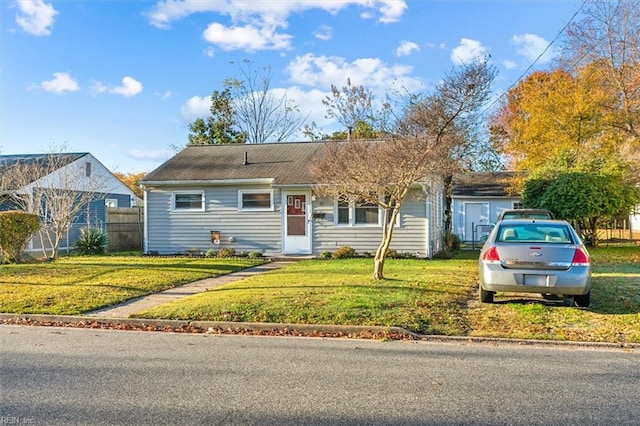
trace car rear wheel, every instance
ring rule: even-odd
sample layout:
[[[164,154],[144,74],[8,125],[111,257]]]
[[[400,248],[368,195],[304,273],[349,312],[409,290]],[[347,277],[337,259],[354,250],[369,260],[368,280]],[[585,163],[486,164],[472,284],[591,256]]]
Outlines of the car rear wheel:
[[[485,303],[493,303],[494,296],[495,292],[492,291],[488,291],[482,288],[480,284],[479,293],[480,302]]]
[[[581,307],[588,307],[590,304],[590,291],[583,295],[575,295],[574,298],[574,302],[576,306]]]

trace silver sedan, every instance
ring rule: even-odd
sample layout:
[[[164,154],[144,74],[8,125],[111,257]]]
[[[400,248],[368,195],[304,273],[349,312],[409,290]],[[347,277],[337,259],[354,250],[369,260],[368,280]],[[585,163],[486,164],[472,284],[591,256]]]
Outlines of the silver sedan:
[[[591,264],[588,251],[571,225],[567,221],[553,220],[541,220],[516,219],[501,221],[495,226],[481,250],[479,258],[479,274],[480,280],[479,297],[481,302],[492,303],[495,292],[511,292],[540,293],[544,295],[555,295],[572,296],[576,305],[582,307],[588,307],[590,303],[591,271]]]

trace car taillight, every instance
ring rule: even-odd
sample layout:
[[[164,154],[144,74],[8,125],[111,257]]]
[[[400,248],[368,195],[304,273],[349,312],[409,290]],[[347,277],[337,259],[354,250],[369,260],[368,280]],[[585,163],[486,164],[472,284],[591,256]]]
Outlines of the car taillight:
[[[493,246],[483,253],[482,258],[482,260],[488,263],[498,263],[500,262],[500,258],[496,247],[494,246]]]
[[[589,264],[589,260],[588,256],[583,249],[579,248],[575,250],[575,251],[572,263],[573,266],[588,266]]]

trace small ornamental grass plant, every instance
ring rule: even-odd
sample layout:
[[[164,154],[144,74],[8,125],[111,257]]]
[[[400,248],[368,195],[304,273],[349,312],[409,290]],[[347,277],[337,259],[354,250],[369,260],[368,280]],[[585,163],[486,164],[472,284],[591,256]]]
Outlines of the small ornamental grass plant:
[[[108,242],[108,237],[103,231],[97,228],[85,228],[80,231],[80,237],[74,244],[74,248],[77,253],[81,255],[99,255],[105,253]]]

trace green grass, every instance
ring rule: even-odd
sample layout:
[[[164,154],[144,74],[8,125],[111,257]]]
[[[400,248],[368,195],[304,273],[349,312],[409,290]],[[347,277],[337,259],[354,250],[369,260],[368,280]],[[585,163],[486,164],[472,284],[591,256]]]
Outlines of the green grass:
[[[589,250],[594,264],[591,308],[575,308],[563,300],[548,301],[535,294],[497,294],[495,304],[482,304],[477,299],[477,251],[466,251],[454,260],[388,259],[385,268],[386,280],[372,280],[373,264],[372,259],[306,260],[149,310],[138,315],[143,318],[198,320],[360,325],[399,326],[419,333],[458,336],[499,337],[577,341],[640,343],[640,246],[612,246]],[[6,312],[39,313],[81,313],[122,300],[251,264],[250,260],[122,257],[76,257],[61,259],[51,264],[0,266],[0,310]]]
[[[294,323],[401,326],[424,333],[462,335],[466,329],[464,310],[473,290],[474,273],[469,261],[388,260],[386,266],[386,281],[376,281],[371,278],[373,261],[369,259],[346,259],[329,261],[313,260],[302,261],[282,269],[259,275],[148,311],[139,316],[150,318],[193,319],[219,321],[246,321]]]
[[[237,259],[169,258],[133,256],[91,256],[87,257],[62,257],[52,262],[11,265],[0,265],[0,313],[74,315],[83,313],[196,280],[228,273],[264,262],[263,260]]]
[[[303,261],[289,267],[241,281],[147,311],[138,316],[145,318],[186,319],[232,321],[398,326],[420,333],[459,336],[500,337],[611,342],[640,342],[640,247],[612,247],[591,250],[594,266],[592,298],[593,306],[588,309],[572,307],[564,301],[547,301],[536,295],[498,294],[497,304],[482,304],[477,301],[477,252],[467,251],[454,260],[388,260],[385,269],[386,281],[376,281],[371,278],[373,264],[370,259],[356,259],[333,261]]]

